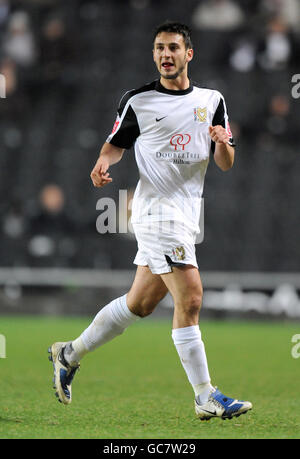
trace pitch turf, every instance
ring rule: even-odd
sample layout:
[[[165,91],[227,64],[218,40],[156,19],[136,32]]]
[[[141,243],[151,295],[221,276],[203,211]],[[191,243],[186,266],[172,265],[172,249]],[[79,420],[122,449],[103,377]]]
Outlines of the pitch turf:
[[[253,403],[253,410],[245,415],[229,420],[212,419],[208,422],[201,422],[194,416],[193,401],[193,392],[186,378],[171,339],[171,324],[168,320],[154,321],[149,318],[140,321],[115,340],[85,357],[73,385],[73,403],[69,406],[63,406],[56,400],[52,386],[52,366],[47,357],[47,347],[55,341],[74,339],[89,323],[91,318],[0,317],[0,333],[6,336],[6,359],[0,359],[0,438],[86,438],[109,439],[183,439],[218,438],[300,438],[300,400],[299,396],[300,360],[291,357],[292,336],[300,332],[300,323],[267,323],[231,321],[202,321],[201,328],[206,347],[212,381],[227,395],[249,400]]]

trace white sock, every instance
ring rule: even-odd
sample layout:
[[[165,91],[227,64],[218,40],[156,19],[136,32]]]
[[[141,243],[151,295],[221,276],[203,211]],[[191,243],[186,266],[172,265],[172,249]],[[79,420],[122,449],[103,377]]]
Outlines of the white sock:
[[[138,320],[140,317],[132,313],[128,308],[126,300],[126,295],[123,296],[116,299],[111,302],[99,311],[90,325],[81,335],[83,343],[88,351],[91,351],[111,340],[124,332],[127,327]]]
[[[81,360],[81,359],[85,354],[89,352],[84,343],[80,335],[77,339],[76,339],[71,343],[74,351],[78,359]]]
[[[67,343],[64,349],[63,354],[65,359],[69,365],[74,366],[78,366],[78,364],[83,355],[88,352],[84,346],[80,338],[80,337],[75,340],[76,341],[71,341]],[[81,342],[81,346],[74,346],[74,343],[79,343],[79,341]],[[82,349],[79,348],[81,347]]]
[[[204,344],[201,338],[201,333],[198,325],[192,326],[172,330],[172,337],[180,359],[189,381],[192,386],[196,396],[200,396],[201,403],[205,403],[207,400],[210,393],[213,389],[213,387],[210,383],[210,378]]]
[[[211,393],[215,391],[215,389],[211,384],[210,382],[206,382],[208,383],[193,385],[194,393],[195,391],[195,396],[200,405],[206,403]]]
[[[81,358],[87,353],[99,347],[119,335],[123,333],[128,326],[137,321],[140,317],[132,313],[128,308],[126,300],[127,294],[114,300],[100,310],[88,328],[86,328],[80,336],[71,343],[71,353],[69,350],[69,346],[66,347],[65,358],[72,366],[76,360],[77,364]]]

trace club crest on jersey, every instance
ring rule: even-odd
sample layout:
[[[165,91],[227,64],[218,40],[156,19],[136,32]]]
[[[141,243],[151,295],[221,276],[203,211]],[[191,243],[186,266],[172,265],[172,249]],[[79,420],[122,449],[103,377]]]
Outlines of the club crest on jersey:
[[[176,259],[176,260],[180,261],[185,259],[185,250],[183,246],[179,246],[181,247],[177,247],[174,249],[172,251],[173,254]]]
[[[194,108],[194,121],[202,122],[206,121],[207,117],[207,109],[206,107],[202,108],[201,107],[198,107]]]

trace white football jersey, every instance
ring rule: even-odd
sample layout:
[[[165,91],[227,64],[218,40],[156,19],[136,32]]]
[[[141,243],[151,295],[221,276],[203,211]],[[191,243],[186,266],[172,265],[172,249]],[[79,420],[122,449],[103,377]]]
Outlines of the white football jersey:
[[[132,223],[144,223],[152,221],[164,221],[175,220],[185,224],[193,231],[199,231],[199,221],[204,181],[210,154],[215,146],[209,135],[209,125],[221,125],[226,128],[230,138],[230,144],[234,145],[230,129],[226,107],[224,99],[219,91],[198,87],[192,81],[189,88],[185,90],[168,90],[161,85],[161,81],[157,80],[139,89],[126,92],[120,102],[117,117],[112,132],[107,139],[112,145],[127,149],[134,145],[136,160],[140,177],[134,196],[132,208]]]

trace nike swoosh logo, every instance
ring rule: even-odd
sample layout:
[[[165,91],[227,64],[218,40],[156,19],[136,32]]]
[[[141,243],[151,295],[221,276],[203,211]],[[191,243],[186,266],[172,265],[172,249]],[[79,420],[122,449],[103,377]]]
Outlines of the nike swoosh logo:
[[[167,117],[167,116],[167,115],[160,118],[156,118],[156,122],[158,122]]]
[[[210,414],[215,415],[217,414],[216,411],[217,410],[211,411],[203,409],[201,410],[204,411]]]

